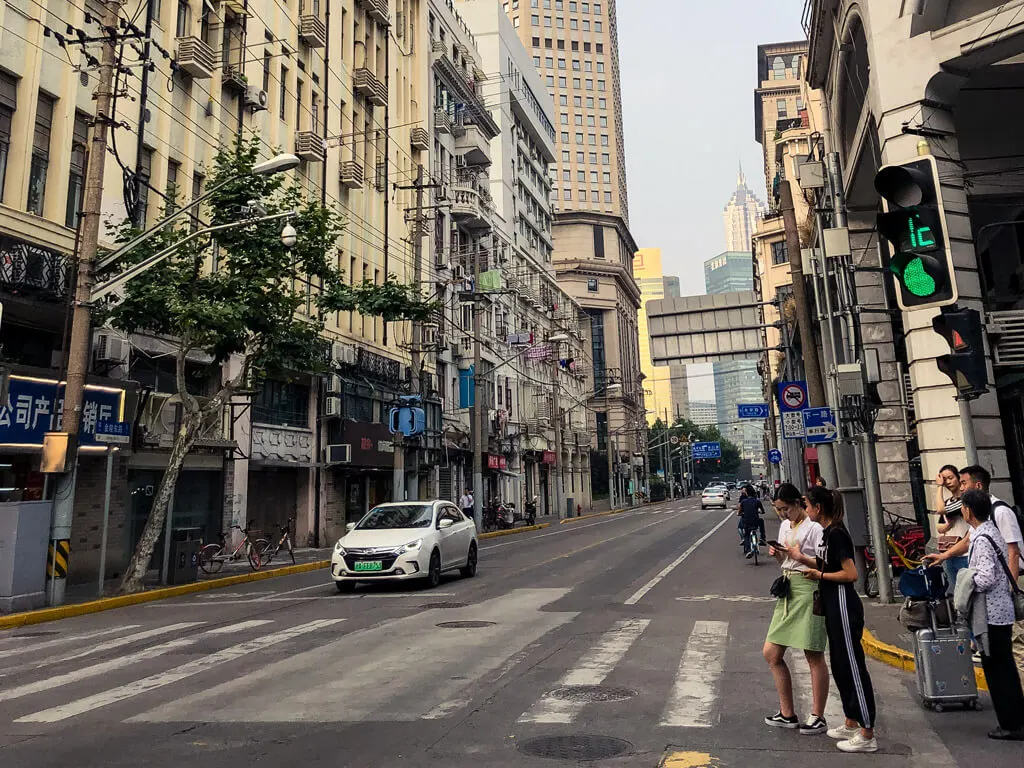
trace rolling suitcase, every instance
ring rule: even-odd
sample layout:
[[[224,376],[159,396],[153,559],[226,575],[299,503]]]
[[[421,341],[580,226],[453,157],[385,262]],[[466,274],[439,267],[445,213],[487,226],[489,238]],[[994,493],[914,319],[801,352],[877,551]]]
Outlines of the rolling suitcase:
[[[958,704],[966,708],[981,709],[979,700],[972,655],[970,634],[966,627],[955,623],[949,627],[939,627],[936,618],[935,604],[930,605],[931,628],[917,630],[914,636],[917,688],[925,706],[941,713],[947,705]],[[950,606],[950,615],[954,615]]]

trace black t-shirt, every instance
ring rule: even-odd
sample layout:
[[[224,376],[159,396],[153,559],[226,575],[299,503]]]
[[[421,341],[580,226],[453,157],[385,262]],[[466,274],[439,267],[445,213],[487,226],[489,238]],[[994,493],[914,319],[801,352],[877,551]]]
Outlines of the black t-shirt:
[[[835,573],[843,570],[843,563],[849,559],[855,559],[855,551],[852,539],[848,531],[844,526],[833,524],[824,529],[822,541],[818,551],[817,560],[818,569],[823,573]],[[833,581],[827,581],[823,579],[820,583],[822,590],[837,590],[841,587],[848,587],[852,590],[854,585],[847,583],[843,584]]]
[[[764,509],[760,500],[752,497],[744,497],[739,501],[742,521],[745,525],[756,526],[759,520],[759,516],[764,514]]]

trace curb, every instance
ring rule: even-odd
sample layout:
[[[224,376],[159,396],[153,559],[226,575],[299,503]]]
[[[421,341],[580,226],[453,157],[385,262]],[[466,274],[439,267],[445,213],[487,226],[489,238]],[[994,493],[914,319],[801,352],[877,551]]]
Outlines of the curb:
[[[330,560],[321,560],[308,563],[292,565],[266,571],[259,571],[135,593],[64,606],[0,616],[0,630],[25,626],[94,613],[215,589],[222,587],[259,581],[280,576],[309,572],[330,567]]]
[[[518,528],[502,530],[478,534],[477,539],[487,539],[519,534],[532,531],[541,530],[550,527],[551,523],[543,523],[530,526],[525,526]]]
[[[618,509],[569,518],[564,519],[560,521],[560,524],[568,524],[588,519],[618,514],[626,512],[628,508],[622,508]]]
[[[877,639],[866,627],[863,632],[862,644],[865,654],[883,663],[906,672],[914,672],[916,668],[914,654],[906,650],[883,642]],[[979,690],[989,691],[982,668],[975,666],[974,671],[977,686]]]

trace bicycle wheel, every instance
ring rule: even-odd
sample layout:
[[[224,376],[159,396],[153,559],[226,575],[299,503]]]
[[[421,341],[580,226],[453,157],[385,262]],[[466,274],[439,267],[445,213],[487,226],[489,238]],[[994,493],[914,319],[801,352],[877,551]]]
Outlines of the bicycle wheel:
[[[262,562],[260,554],[252,544],[250,543],[247,548],[247,555],[250,566],[254,570],[258,570],[262,567]]]
[[[269,564],[273,558],[274,554],[269,541],[265,539],[258,539],[253,544],[260,558],[261,564]]]
[[[198,564],[204,573],[211,574],[217,573],[223,566],[223,560],[219,557],[223,551],[223,546],[219,544],[215,544],[211,543],[202,547],[200,551]]]
[[[759,549],[757,537],[757,533],[752,533],[750,546],[753,553],[753,558],[755,566],[759,565]]]

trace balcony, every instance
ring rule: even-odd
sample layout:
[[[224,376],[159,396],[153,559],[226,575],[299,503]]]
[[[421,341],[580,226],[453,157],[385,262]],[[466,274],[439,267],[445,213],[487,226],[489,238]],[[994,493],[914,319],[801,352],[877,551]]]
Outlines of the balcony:
[[[311,48],[321,48],[326,46],[327,34],[325,22],[316,14],[302,14],[299,19],[299,38]]]
[[[177,37],[177,53],[176,58],[179,68],[194,78],[205,79],[212,77],[213,73],[217,66],[217,59],[212,48],[197,36]]]
[[[478,125],[465,123],[463,133],[456,139],[455,146],[456,155],[464,157],[467,165],[484,166],[490,165],[490,142]]]
[[[342,186],[349,189],[358,189],[363,187],[364,183],[364,174],[363,167],[357,160],[343,161],[340,166],[339,180]]]
[[[295,133],[295,147],[294,152],[300,159],[309,162],[322,162],[326,149],[326,144],[324,138],[312,131],[300,131]]]
[[[383,83],[368,69],[364,67],[355,70],[353,80],[353,86],[355,91],[363,96],[369,103],[379,106],[383,106],[387,104],[387,91]]]
[[[9,294],[37,298],[50,301],[64,301],[68,294],[68,280],[71,263],[67,257],[61,253],[8,236],[0,236],[0,290]]]
[[[248,80],[240,66],[228,64],[222,68],[222,84],[224,89],[233,91],[239,93],[244,93],[248,86]]]
[[[475,187],[464,183],[457,183],[451,189],[451,215],[467,228],[486,229],[490,228],[490,196]]]
[[[430,147],[430,137],[428,131],[422,127],[414,127],[410,133],[410,145],[413,150],[424,151],[428,151]]]
[[[367,14],[381,26],[388,26],[390,23],[390,16],[388,8],[388,0],[357,0],[359,4],[363,7]]]
[[[446,110],[440,108],[435,109],[434,124],[435,129],[438,133],[453,134],[453,123],[452,118]]]

